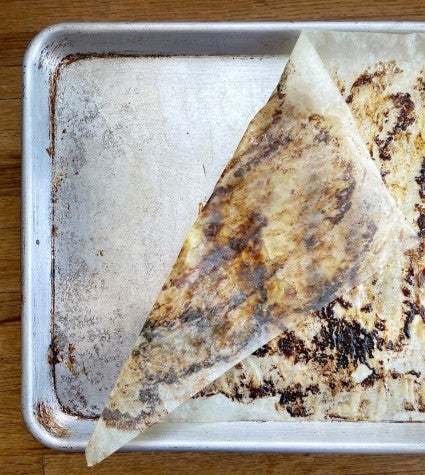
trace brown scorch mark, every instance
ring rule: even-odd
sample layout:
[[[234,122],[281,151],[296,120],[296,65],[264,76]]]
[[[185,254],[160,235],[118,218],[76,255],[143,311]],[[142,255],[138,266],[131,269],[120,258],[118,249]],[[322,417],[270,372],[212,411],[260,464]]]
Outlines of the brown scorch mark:
[[[399,111],[397,120],[393,127],[393,133],[400,131],[406,131],[407,128],[415,122],[415,113],[414,115],[415,106],[411,98],[410,93],[403,93],[399,92],[399,93],[389,95],[395,106]]]
[[[55,416],[55,413],[52,407],[46,402],[42,401],[38,401],[34,409],[34,412],[37,420],[44,429],[51,435],[58,438],[62,439],[68,437],[69,434],[67,429],[59,424]]]

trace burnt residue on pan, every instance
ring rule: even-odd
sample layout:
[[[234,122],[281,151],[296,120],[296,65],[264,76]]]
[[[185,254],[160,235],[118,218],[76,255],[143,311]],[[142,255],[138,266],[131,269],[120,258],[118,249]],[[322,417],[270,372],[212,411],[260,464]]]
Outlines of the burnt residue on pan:
[[[268,373],[264,372],[259,375],[249,374],[242,363],[235,369],[238,373],[234,380],[229,378],[226,384],[215,383],[205,390],[200,392],[197,397],[214,395],[218,392],[235,401],[248,403],[256,399],[277,396],[279,401],[276,410],[284,409],[292,417],[310,417],[314,412],[308,405],[316,396],[320,396],[320,385],[316,383],[304,384],[298,383],[286,384],[287,375],[277,370],[279,358],[290,360],[294,366],[298,366],[303,372],[306,364],[314,366],[319,373],[327,376],[327,384],[331,392],[335,394],[341,391],[352,389],[356,384],[349,378],[349,372],[361,365],[369,366],[369,361],[374,359],[374,349],[381,349],[384,343],[383,334],[384,326],[378,323],[371,332],[358,322],[338,317],[335,311],[335,307],[350,308],[352,304],[343,299],[339,298],[317,312],[317,318],[321,320],[319,330],[309,343],[293,331],[286,331],[278,338],[256,351],[253,355],[258,358],[267,358],[277,365],[270,364]],[[373,367],[371,373],[361,383],[364,387],[371,386],[382,377]],[[346,375],[343,379],[339,380],[337,373]],[[306,374],[305,381],[309,381]]]
[[[57,438],[63,439],[69,436],[69,433],[67,429],[59,424],[52,408],[47,402],[42,401],[38,401],[34,408],[34,413],[39,424],[51,435]]]

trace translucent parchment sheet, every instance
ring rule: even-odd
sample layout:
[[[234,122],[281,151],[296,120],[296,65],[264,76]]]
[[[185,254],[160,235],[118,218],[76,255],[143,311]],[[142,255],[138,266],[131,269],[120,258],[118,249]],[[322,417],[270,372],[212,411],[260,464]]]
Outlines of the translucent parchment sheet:
[[[383,183],[378,170],[373,164],[348,107],[316,51],[305,35],[301,35],[277,88],[267,104],[251,122],[233,158],[226,167],[209,200],[189,232],[178,258],[126,363],[98,422],[86,452],[89,465],[96,463],[136,436],[139,432],[159,420],[263,345],[282,333],[290,319],[304,320],[308,312],[318,310],[365,280],[395,257],[416,245],[415,234]]]
[[[294,315],[286,320],[288,330],[219,378],[194,399],[185,404],[171,415],[171,420],[273,420],[277,421],[322,420],[425,421],[425,368],[424,281],[425,191],[424,132],[425,108],[424,41],[422,35],[397,35],[356,33],[308,32],[308,36],[352,112],[361,137],[367,146],[371,162],[380,172],[385,185],[410,223],[414,226],[420,239],[417,249],[405,255],[395,255],[385,269],[318,312],[307,314],[301,319]]]

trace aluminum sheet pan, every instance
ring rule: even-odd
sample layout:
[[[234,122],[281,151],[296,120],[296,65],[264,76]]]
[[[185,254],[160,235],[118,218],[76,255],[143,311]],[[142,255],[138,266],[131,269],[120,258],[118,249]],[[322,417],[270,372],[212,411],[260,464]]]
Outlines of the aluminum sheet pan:
[[[197,213],[198,204],[208,197],[220,172],[232,154],[251,117],[264,104],[279,77],[301,29],[312,28],[359,31],[400,32],[425,31],[425,23],[335,23],[313,22],[309,23],[155,23],[60,24],[42,31],[29,46],[24,63],[23,187],[23,413],[30,431],[46,445],[67,450],[82,450],[123,361],[139,329],[137,323],[148,311],[177,253],[186,232]],[[425,423],[314,422],[225,422],[217,423],[159,423],[128,445],[125,450],[243,450],[248,451],[402,453],[425,452]]]

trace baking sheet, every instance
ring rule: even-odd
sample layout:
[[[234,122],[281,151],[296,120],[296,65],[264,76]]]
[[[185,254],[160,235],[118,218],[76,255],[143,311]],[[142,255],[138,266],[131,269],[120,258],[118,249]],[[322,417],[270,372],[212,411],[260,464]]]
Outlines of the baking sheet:
[[[138,329],[125,314],[140,318],[140,312],[147,312],[179,248],[185,233],[197,212],[197,203],[206,198],[252,115],[264,103],[277,81],[294,41],[302,26],[280,24],[218,25],[139,26],[140,37],[135,35],[138,26],[62,26],[40,38],[27,56],[27,85],[24,148],[25,245],[25,277],[25,365],[24,412],[31,428],[48,444],[67,448],[82,447],[92,424],[91,420],[99,411]],[[259,434],[257,447],[269,450],[349,450],[357,444],[358,451],[378,450],[372,439],[355,439],[357,433],[344,423],[331,427],[323,423],[318,431],[304,434],[302,429],[295,435],[293,422],[271,426],[268,435]],[[249,438],[240,429],[242,423],[208,424],[210,436],[190,438],[194,427],[183,424],[171,425],[173,432],[181,435],[180,444],[167,439],[167,424],[146,433],[145,442],[134,442],[132,448],[212,448],[247,449]],[[48,111],[51,74],[62,60],[59,74],[54,75],[53,134],[40,138],[42,120],[35,126],[36,114]],[[424,428],[411,424],[404,428],[411,435],[402,441],[389,438],[401,450],[420,450]],[[151,54],[147,57],[120,58],[116,54],[137,53]],[[155,242],[154,252],[134,242]],[[153,284],[140,293],[139,284],[147,278]],[[422,25],[390,25],[385,28],[418,28]],[[375,431],[388,431],[388,424],[375,424]],[[355,25],[335,24],[331,27],[355,29]],[[91,52],[95,55],[75,57],[68,54]],[[51,320],[46,309],[52,295]],[[230,447],[226,441],[233,431],[234,442]],[[83,44],[88,32],[92,33],[90,43]],[[34,373],[34,362],[45,371]],[[41,116],[47,127],[50,116]],[[37,153],[38,162],[34,160],[31,150]],[[167,50],[176,56],[164,56]]]

